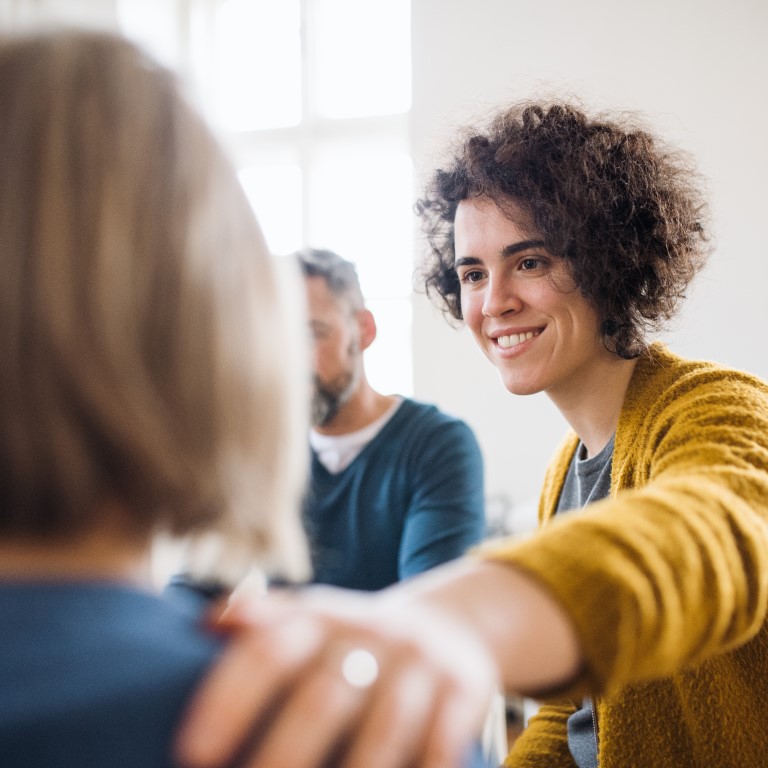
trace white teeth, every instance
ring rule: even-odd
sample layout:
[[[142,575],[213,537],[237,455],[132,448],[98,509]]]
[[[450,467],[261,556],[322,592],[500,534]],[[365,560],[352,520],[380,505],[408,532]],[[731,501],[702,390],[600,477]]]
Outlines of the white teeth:
[[[510,348],[518,345],[525,341],[531,339],[539,333],[530,331],[523,333],[497,337],[497,341],[500,347],[505,348]]]

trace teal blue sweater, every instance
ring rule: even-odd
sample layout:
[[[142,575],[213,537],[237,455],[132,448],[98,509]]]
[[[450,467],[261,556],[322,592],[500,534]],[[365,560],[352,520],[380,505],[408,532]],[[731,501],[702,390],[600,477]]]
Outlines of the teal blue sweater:
[[[315,583],[374,591],[457,557],[483,538],[485,527],[482,456],[472,430],[462,421],[447,415],[431,405],[405,399],[391,419],[346,470],[333,476],[312,453],[311,481],[304,508],[304,521],[310,544]]]
[[[220,651],[220,639],[204,632],[190,601],[188,610],[152,594],[124,585],[106,582],[17,582],[0,582],[0,765],[7,768],[174,768],[171,750],[177,727],[192,692]]]

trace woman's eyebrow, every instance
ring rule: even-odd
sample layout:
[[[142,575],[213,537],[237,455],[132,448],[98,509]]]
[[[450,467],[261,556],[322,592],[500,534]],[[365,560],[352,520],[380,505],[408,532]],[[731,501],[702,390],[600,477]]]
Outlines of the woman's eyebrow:
[[[529,249],[542,247],[546,247],[545,241],[541,240],[526,240],[508,245],[502,249],[500,254],[501,258],[507,258]],[[464,266],[481,264],[482,260],[477,257],[471,256],[458,258],[454,263],[454,269]]]
[[[456,269],[462,266],[471,265],[476,265],[482,263],[480,259],[472,256],[468,256],[455,260],[453,267]]]
[[[524,240],[504,247],[501,252],[501,258],[507,258],[523,251],[534,248],[545,247],[545,242],[542,240]]]

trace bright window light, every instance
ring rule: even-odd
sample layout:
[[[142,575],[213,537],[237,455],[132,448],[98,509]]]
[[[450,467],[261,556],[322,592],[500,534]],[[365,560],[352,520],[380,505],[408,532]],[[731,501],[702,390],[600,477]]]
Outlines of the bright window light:
[[[413,172],[408,143],[408,113],[411,103],[410,0],[114,0],[122,30],[180,73],[230,149],[243,186],[272,252],[280,256],[306,246],[331,248],[356,264],[366,299],[378,322],[378,337],[366,355],[368,376],[377,390],[412,394],[411,302],[413,261]]]
[[[302,180],[300,168],[296,165],[278,164],[244,168],[240,170],[239,177],[261,226],[271,253],[284,254],[300,249],[302,242],[301,236]]]
[[[151,54],[167,66],[174,68],[178,67],[180,53],[177,2],[157,2],[157,0],[117,0],[116,9],[118,23],[124,34],[146,49]]]
[[[312,0],[316,34],[314,38],[316,91],[315,103],[318,114],[328,118],[346,118],[399,113],[409,110],[411,102],[410,0]]]
[[[312,202],[309,227],[309,241],[321,247],[328,247],[357,264],[364,293],[369,297],[404,297],[410,295],[413,256],[412,161],[408,154],[356,151],[347,146],[319,150],[311,179],[310,198]]]
[[[367,305],[373,314],[377,324],[377,337],[365,353],[366,375],[373,386],[382,393],[391,394],[411,395],[413,391],[413,366],[411,352],[412,318],[412,306],[410,298],[372,299],[367,301]]]
[[[299,0],[280,0],[276,2],[257,2],[253,0],[228,0],[217,7],[214,19],[214,75],[215,113],[223,129],[238,131],[284,127],[298,124],[301,119],[301,45]]]
[[[309,242],[316,247],[328,247],[356,264],[363,292],[377,322],[378,332],[376,340],[366,352],[366,371],[371,384],[380,392],[410,395],[413,390],[413,366],[411,358],[411,334],[412,314],[410,297],[413,259],[412,162],[407,154],[357,151],[346,145],[330,149],[319,150],[313,170],[310,193]]]

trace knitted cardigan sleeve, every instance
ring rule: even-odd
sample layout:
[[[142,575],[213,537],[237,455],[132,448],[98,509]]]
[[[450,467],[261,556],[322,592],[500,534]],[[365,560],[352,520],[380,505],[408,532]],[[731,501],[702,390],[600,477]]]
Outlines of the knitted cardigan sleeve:
[[[666,676],[749,641],[763,627],[768,607],[768,385],[753,376],[708,364],[684,361],[657,345],[649,358],[638,361],[617,428],[613,465],[611,497],[572,515],[553,516],[562,483],[576,440],[572,436],[562,445],[546,476],[540,510],[543,526],[534,536],[491,543],[478,551],[479,556],[505,562],[525,570],[548,587],[574,621],[586,661],[584,674],[563,694],[570,698],[600,694],[609,695],[630,683]]]
[[[575,704],[566,702],[561,704],[543,704],[536,714],[532,716],[527,726],[514,743],[512,751],[507,758],[503,766],[511,768],[577,768],[570,752],[567,739],[567,720],[576,710]]]

